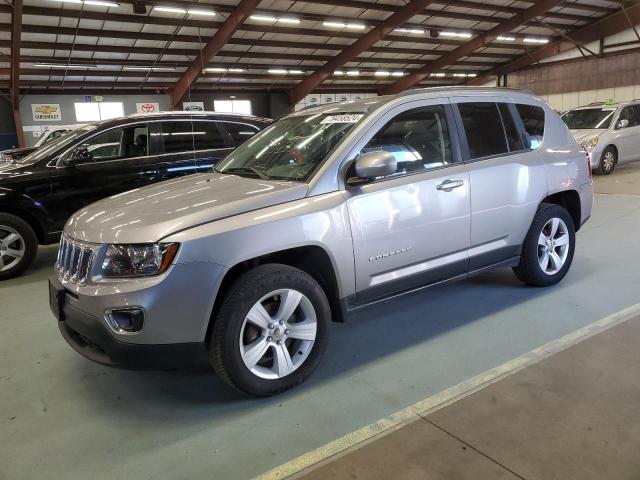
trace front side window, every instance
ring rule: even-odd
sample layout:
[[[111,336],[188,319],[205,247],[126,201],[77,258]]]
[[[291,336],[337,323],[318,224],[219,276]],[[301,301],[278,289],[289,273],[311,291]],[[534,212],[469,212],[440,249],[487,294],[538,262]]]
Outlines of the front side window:
[[[490,102],[479,102],[477,103],[459,103],[458,107],[466,135],[469,152],[469,158],[473,159],[502,154],[507,153],[508,149],[501,119],[496,103]]]
[[[361,151],[361,153],[382,150],[392,153],[396,159],[398,168],[394,176],[422,171],[450,164],[452,160],[450,139],[444,107],[439,105],[415,108],[402,113],[395,117],[380,129]]]
[[[96,136],[82,143],[82,146],[86,148],[92,161],[96,162],[132,158],[146,156],[148,151],[148,133],[146,125],[132,126],[112,129]]]
[[[629,105],[631,106],[624,107],[620,113],[618,121],[623,120],[628,120],[628,127],[634,127],[640,125],[640,105]]]
[[[306,181],[354,126],[364,118],[365,113],[349,113],[331,112],[285,117],[272,124],[238,147],[216,167],[216,172],[247,176],[264,179]]]

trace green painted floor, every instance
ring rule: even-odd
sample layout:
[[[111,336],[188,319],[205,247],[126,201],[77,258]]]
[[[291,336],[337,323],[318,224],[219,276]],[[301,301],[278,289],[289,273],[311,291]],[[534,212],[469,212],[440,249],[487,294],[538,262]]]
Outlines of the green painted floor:
[[[41,251],[36,266],[23,277],[0,284],[0,480],[43,478],[87,479],[140,478],[160,479],[213,478],[235,479],[251,477],[596,320],[640,301],[640,257],[637,253],[640,218],[640,190],[627,187],[624,194],[597,195],[593,218],[578,235],[578,246],[574,264],[564,282],[552,289],[531,289],[518,283],[509,270],[499,271],[359,312],[346,324],[335,324],[326,357],[312,378],[301,387],[275,398],[258,400],[243,397],[229,390],[212,373],[138,372],[111,369],[90,363],[75,353],[62,340],[47,305],[46,278],[55,255],[54,247]]]

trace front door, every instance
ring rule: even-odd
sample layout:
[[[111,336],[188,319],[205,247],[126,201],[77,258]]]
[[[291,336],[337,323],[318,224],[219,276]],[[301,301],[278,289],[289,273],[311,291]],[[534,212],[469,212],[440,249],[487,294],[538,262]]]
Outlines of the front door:
[[[470,225],[469,179],[466,166],[460,163],[456,146],[450,107],[432,102],[420,102],[415,108],[400,107],[388,117],[381,120],[381,126],[359,153],[381,150],[391,152],[396,157],[398,168],[396,173],[360,187],[347,187],[345,194],[352,232],[356,275],[356,303],[366,302],[463,274],[467,271]]]
[[[63,225],[72,213],[87,205],[104,198],[129,190],[140,187],[148,183],[140,174],[140,165],[148,153],[148,129],[145,123],[115,128],[100,133],[84,141],[79,147],[85,148],[88,153],[85,161],[71,165],[62,164],[58,167],[65,170],[63,174],[52,176],[52,193],[50,200],[54,206],[48,210],[56,215],[54,224]]]
[[[620,148],[618,162],[632,161],[640,159],[640,105],[629,105],[622,109],[616,123],[616,128],[619,139]],[[617,128],[621,120],[627,120],[628,124],[623,128]]]

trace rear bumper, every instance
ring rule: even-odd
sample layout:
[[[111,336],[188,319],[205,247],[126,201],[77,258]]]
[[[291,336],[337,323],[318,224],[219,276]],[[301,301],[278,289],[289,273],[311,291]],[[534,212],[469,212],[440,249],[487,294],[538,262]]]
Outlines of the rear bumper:
[[[96,317],[75,308],[67,301],[63,301],[60,308],[62,320],[58,320],[58,327],[63,337],[72,348],[86,358],[100,364],[117,367],[140,369],[159,369],[202,366],[208,364],[208,357],[206,345],[202,342],[163,344],[139,344],[122,342],[114,338],[102,321]],[[61,289],[62,285],[54,275],[49,280],[54,288]]]

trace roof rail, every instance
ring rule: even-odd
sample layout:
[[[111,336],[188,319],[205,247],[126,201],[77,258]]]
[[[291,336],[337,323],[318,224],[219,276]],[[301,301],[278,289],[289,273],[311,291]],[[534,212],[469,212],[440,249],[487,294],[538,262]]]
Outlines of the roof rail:
[[[401,96],[417,94],[422,92],[447,91],[491,91],[491,90],[508,91],[536,95],[532,90],[525,89],[506,87],[477,86],[457,85],[452,86],[440,86],[409,89],[399,93],[394,96]]]

